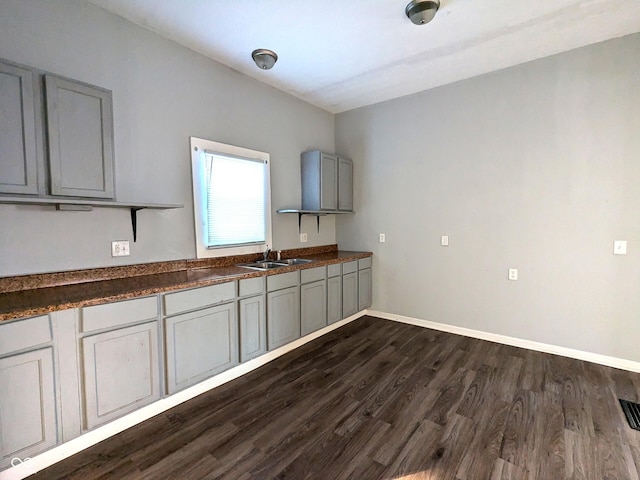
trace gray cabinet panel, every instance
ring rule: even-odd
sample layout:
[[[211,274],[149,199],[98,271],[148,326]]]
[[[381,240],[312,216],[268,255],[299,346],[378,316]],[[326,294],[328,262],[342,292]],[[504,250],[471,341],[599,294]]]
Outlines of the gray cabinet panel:
[[[367,257],[358,260],[358,269],[372,268],[372,257]]]
[[[358,275],[358,306],[359,310],[363,310],[371,306],[372,302],[372,271],[370,267],[365,269],[359,270]]]
[[[51,195],[74,196],[96,198],[114,198],[114,176],[112,98],[111,91],[51,75],[45,75],[48,144],[51,186]]]
[[[342,319],[342,276],[335,276],[337,277],[332,277],[327,280],[327,323],[330,324],[334,323]]]
[[[338,159],[335,155],[331,155],[318,151],[309,151],[301,154],[301,171],[302,209],[311,210],[336,210],[338,207]]]
[[[51,347],[0,359],[0,439],[1,455],[0,468],[9,466],[12,458],[17,457],[21,459],[35,455],[57,444],[56,421],[56,414],[52,352]]]
[[[246,298],[239,301],[240,349],[240,359],[243,363],[262,354],[267,351],[267,344],[266,309],[265,304],[266,298],[265,294],[252,297]]]
[[[267,291],[269,292],[286,288],[296,286],[299,284],[299,271],[290,272],[281,274],[273,275],[267,277]]]
[[[230,303],[165,319],[167,375],[167,392],[172,393],[204,380],[233,366],[238,363],[238,333],[235,304]]]
[[[37,175],[37,148],[33,75],[31,70],[0,61],[0,193],[21,194],[38,194]]]
[[[268,350],[272,350],[300,338],[300,319],[299,296],[299,287],[296,286],[273,292],[267,293],[267,328]]]
[[[352,261],[343,263],[342,270],[343,274],[346,274],[356,272],[358,269],[358,261]]]
[[[148,297],[81,308],[82,327],[81,331],[88,332],[104,328],[115,327],[131,323],[154,319],[158,317],[158,303],[157,296]]]
[[[226,282],[226,283],[196,288],[163,295],[164,305],[164,315],[171,315],[201,308],[228,301],[234,299],[236,295],[236,286],[235,282]]]
[[[353,211],[353,165],[352,160],[340,157],[338,161],[338,210],[345,211]]]
[[[158,340],[158,327],[157,321],[82,338],[82,355],[84,371],[84,391],[86,428],[91,428],[137,409],[160,398],[159,379]]]
[[[52,334],[50,322],[48,314],[41,316],[18,320],[1,324],[0,327],[0,355],[8,354],[49,342],[52,340]]]
[[[342,316],[345,318],[358,312],[358,272],[353,272],[343,275],[342,280],[343,280],[342,291]]]
[[[243,279],[239,281],[239,296],[242,297],[251,295],[255,295],[265,292],[265,277],[254,277],[256,278]]]
[[[300,273],[300,282],[304,284],[305,283],[310,283],[316,281],[321,280],[326,278],[326,267],[322,266],[303,270]]]
[[[327,270],[327,274],[328,278],[338,276],[342,274],[342,264],[340,263],[336,263],[338,264],[334,264],[328,265]]]
[[[301,335],[304,336],[327,325],[327,296],[326,292],[327,286],[326,280],[321,280],[316,282],[302,285],[300,288],[301,302]]]

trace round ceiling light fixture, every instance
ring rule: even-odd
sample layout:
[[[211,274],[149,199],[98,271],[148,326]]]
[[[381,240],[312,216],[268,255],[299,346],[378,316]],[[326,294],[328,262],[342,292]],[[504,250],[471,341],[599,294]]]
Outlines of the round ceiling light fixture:
[[[252,57],[257,66],[261,69],[266,70],[271,69],[275,64],[278,58],[277,54],[271,50],[265,49],[257,49],[252,52]]]
[[[416,25],[423,25],[430,22],[434,17],[440,6],[440,0],[412,0],[406,7],[405,12],[408,18]]]

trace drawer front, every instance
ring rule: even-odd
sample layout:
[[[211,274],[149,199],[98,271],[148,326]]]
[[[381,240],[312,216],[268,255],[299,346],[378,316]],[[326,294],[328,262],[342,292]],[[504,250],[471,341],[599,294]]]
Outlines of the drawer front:
[[[41,316],[0,324],[0,355],[2,355],[17,351],[52,341],[52,336],[48,314]]]
[[[356,272],[358,268],[358,261],[349,261],[351,262],[346,262],[342,264],[342,273],[345,274]]]
[[[358,262],[358,269],[360,269],[371,268],[372,264],[372,258],[370,257],[366,257],[368,258],[359,259]]]
[[[278,290],[290,287],[297,286],[299,282],[299,272],[297,271],[281,274],[269,276],[267,278],[267,291],[271,292],[272,291]]]
[[[106,328],[124,325],[140,321],[156,319],[158,315],[158,305],[156,296],[142,298],[81,308],[81,332],[89,332]]]
[[[301,277],[301,284],[310,283],[315,281],[324,280],[326,277],[326,269],[325,265],[320,267],[317,267],[309,269],[302,270],[300,273]]]
[[[328,278],[338,276],[342,274],[342,264],[338,263],[339,264],[333,264],[328,266],[327,269],[327,274]]]
[[[205,307],[233,299],[235,298],[235,281],[178,292],[164,295],[163,299],[164,303],[164,314],[169,315]]]
[[[265,277],[255,277],[257,278],[244,279],[239,281],[239,296],[241,297],[263,293],[265,290]]]

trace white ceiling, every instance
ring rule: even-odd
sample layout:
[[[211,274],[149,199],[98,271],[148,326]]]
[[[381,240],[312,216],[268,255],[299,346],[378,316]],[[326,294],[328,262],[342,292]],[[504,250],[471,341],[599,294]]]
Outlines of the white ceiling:
[[[433,21],[423,27],[412,24],[403,12],[408,0],[87,0],[234,69],[332,112],[337,113],[402,96],[594,43],[640,31],[640,0],[441,0],[441,7]],[[252,62],[251,53],[255,48],[267,48],[276,51],[280,59],[272,70],[262,71]]]

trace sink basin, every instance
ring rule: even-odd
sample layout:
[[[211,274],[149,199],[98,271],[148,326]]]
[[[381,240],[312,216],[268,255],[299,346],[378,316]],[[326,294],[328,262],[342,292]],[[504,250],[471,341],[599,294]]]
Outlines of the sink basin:
[[[275,263],[277,263],[289,266],[290,265],[299,265],[309,263],[313,260],[304,259],[292,258],[294,259],[290,259],[276,260]]]
[[[269,270],[275,268],[281,268],[287,265],[282,263],[278,263],[270,261],[262,261],[258,262],[248,263],[237,265],[240,267],[258,270]]]

